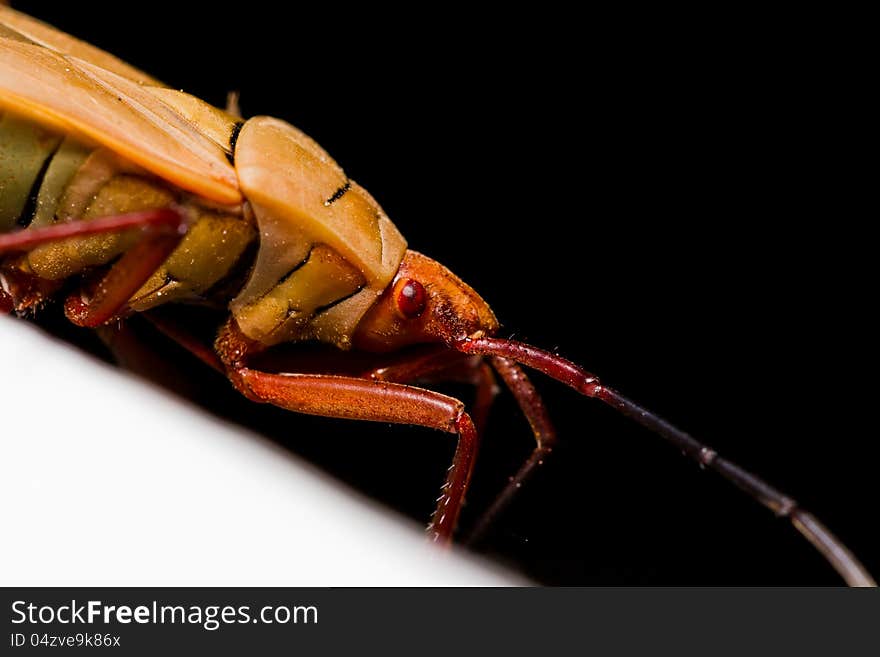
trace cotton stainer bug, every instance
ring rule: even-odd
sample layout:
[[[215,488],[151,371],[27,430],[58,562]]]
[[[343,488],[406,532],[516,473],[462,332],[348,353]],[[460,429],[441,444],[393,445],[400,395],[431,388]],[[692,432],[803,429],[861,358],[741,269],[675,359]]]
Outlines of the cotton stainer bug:
[[[192,342],[179,326],[163,325],[210,364],[226,373],[245,395],[299,412],[426,425],[460,435],[455,461],[431,526],[432,537],[446,541],[451,535],[469,477],[476,437],[470,417],[455,400],[401,383],[443,374],[488,384],[493,365],[538,429],[539,448],[498,502],[503,503],[550,447],[552,432],[542,403],[516,363],[533,367],[615,407],[658,432],[700,462],[732,480],[776,512],[789,517],[851,583],[869,583],[869,577],[841,545],[793,502],[615,393],[569,362],[528,346],[492,337],[497,325],[491,311],[476,293],[433,261],[405,249],[404,240],[368,194],[348,179],[319,146],[286,123],[260,117],[244,122],[163,86],[121,62],[8,10],[3,10],[0,104],[5,109],[0,134],[4,150],[2,208],[4,264],[4,304],[23,312],[81,280],[83,291],[66,296],[67,315],[76,323],[89,326],[177,301],[225,301],[231,312],[212,351]],[[278,375],[246,366],[255,360],[270,361],[274,345],[319,340],[338,347],[340,361],[353,352],[387,353],[392,364],[349,379],[316,375]],[[426,344],[416,360],[404,346]]]

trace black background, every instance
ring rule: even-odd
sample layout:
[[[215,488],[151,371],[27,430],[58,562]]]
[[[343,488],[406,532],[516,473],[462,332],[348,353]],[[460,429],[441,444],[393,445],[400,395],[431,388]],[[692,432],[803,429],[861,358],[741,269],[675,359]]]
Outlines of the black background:
[[[824,203],[820,149],[830,130],[801,84],[814,62],[776,41],[776,33],[753,26],[727,31],[714,19],[693,30],[693,16],[660,15],[571,17],[548,8],[481,16],[439,4],[383,17],[366,6],[355,14],[334,5],[317,14],[291,4],[292,17],[277,14],[277,3],[251,2],[218,11],[207,3],[195,17],[177,14],[178,3],[123,4],[18,2],[17,7],[110,51],[171,84],[222,106],[227,90],[238,89],[244,114],[275,114],[308,132],[375,196],[414,247],[447,264],[491,301],[506,334],[559,351],[798,499],[841,536],[876,574],[880,569],[876,520],[877,437],[851,418],[858,396],[838,391],[843,363],[852,364],[850,325],[854,320],[831,262],[843,225]],[[537,376],[564,444],[479,549],[541,582],[559,584],[836,584],[838,577],[789,525],[615,413]],[[426,520],[453,448],[446,436],[416,429],[298,417],[236,401],[223,385],[204,384],[229,416],[272,434],[343,479],[416,518]],[[530,432],[507,395],[499,397],[461,526],[466,529],[530,450]]]

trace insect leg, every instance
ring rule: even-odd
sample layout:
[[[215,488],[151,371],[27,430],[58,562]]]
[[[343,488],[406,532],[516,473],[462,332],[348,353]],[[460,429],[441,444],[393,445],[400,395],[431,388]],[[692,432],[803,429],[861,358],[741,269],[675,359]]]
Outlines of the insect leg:
[[[461,354],[443,349],[373,369],[364,374],[364,378],[407,384],[416,382],[423,384],[455,382],[473,385],[476,391],[471,413],[478,435],[483,435],[492,404],[499,391],[493,371],[482,358],[468,357],[462,359]]]
[[[66,222],[44,227],[27,229],[0,235],[0,253],[27,251],[40,245],[71,238],[139,229],[143,236],[105,275],[95,288],[95,292],[89,301],[83,300],[81,294],[70,295],[65,305],[66,314],[72,322],[81,326],[96,327],[112,319],[132,296],[171,253],[186,233],[188,222],[183,212],[173,208],[156,209],[97,218],[93,220]]]
[[[399,359],[388,365],[373,368],[356,377],[319,374],[272,374],[243,367],[244,361],[262,348],[244,337],[233,321],[221,328],[216,354],[159,308],[144,315],[158,330],[211,367],[226,372],[235,387],[248,398],[297,412],[322,416],[420,425],[458,434],[457,449],[428,531],[434,541],[445,543],[450,541],[461,509],[476,457],[479,440],[490,406],[498,390],[492,371],[483,360],[439,350]],[[475,385],[477,390],[472,414],[465,413],[462,402],[445,395],[400,383],[426,379],[435,380],[455,380]]]
[[[556,433],[543,401],[525,373],[514,361],[500,357],[492,357],[492,363],[512,393],[533,431],[537,445],[530,456],[489,508],[480,518],[467,540],[471,544],[479,541],[494,520],[512,500],[524,482],[552,450],[556,442]],[[479,435],[482,435],[489,408],[498,390],[491,369],[483,359],[450,360],[450,352],[443,350],[373,370],[368,374],[369,378],[406,383],[416,380],[427,383],[453,380],[477,385],[477,395],[472,414]]]
[[[65,303],[65,313],[70,321],[80,326],[92,328],[102,325],[116,317],[130,299],[171,254],[186,234],[188,225],[183,213],[173,210],[157,210],[156,213],[169,212],[169,223],[157,227],[144,228],[142,238],[123,255],[102,278],[88,300],[84,299],[82,292],[70,294]]]
[[[161,307],[140,314],[161,333],[213,369],[221,373],[225,373],[225,369],[220,359],[212,348],[197,338]]]
[[[54,295],[61,286],[61,282],[42,279],[22,270],[20,266],[23,256],[13,256],[0,263],[0,290],[7,295],[13,310],[19,313],[24,313],[39,307]],[[0,301],[0,306],[4,305]]]
[[[447,543],[451,540],[473,469],[477,445],[476,427],[459,400],[429,390],[394,383],[349,377],[309,374],[271,374],[242,367],[229,372],[230,379],[239,391],[255,401],[269,403],[295,412],[328,417],[419,425],[458,435],[456,451],[428,530],[430,537],[437,543]]]
[[[491,368],[486,362],[481,361],[472,374],[471,384],[476,386],[476,393],[471,413],[479,437],[484,434],[489,412],[496,396],[500,391]]]
[[[37,246],[70,238],[115,232],[131,229],[141,229],[145,231],[178,231],[183,221],[182,213],[172,208],[164,208],[96,218],[88,221],[71,221],[38,228],[27,228],[7,233],[0,234],[0,254],[11,252],[22,252],[30,250]]]
[[[510,390],[531,427],[536,441],[536,446],[531,454],[486,511],[482,515],[467,540],[467,544],[474,544],[480,540],[498,515],[508,506],[523,484],[551,452],[557,441],[556,432],[543,401],[524,371],[513,361],[500,357],[492,357],[492,364]]]
[[[152,328],[142,321],[140,315],[121,321],[116,321],[94,328],[95,334],[108,349],[113,359],[121,368],[180,396],[197,402],[203,399],[201,381],[198,377],[193,377],[191,371],[192,365],[187,358],[176,358],[174,353],[170,354],[164,341],[157,337]]]
[[[142,238],[117,261],[99,282],[92,297],[86,302],[81,294],[69,296],[64,308],[69,320],[76,324],[93,328],[112,319],[131,297],[172,252],[186,233],[188,222],[183,213],[175,208],[158,208],[160,209],[97,218],[89,221],[72,221],[39,228],[28,228],[0,236],[0,254],[15,251],[27,251],[39,245],[71,238],[136,229],[142,231]]]
[[[14,305],[13,300],[11,296],[4,290],[0,288],[0,314],[8,314],[13,311]]]
[[[462,360],[459,354],[443,350],[436,354],[419,357],[389,366],[377,368],[365,376],[372,379],[402,383],[411,383],[416,382],[426,385],[451,381],[468,384],[475,387],[475,395],[470,414],[474,423],[479,444],[484,436],[490,410],[500,390],[492,369],[484,359],[471,357]],[[487,527],[493,517],[483,514],[478,525]],[[495,510],[497,501],[490,510]]]

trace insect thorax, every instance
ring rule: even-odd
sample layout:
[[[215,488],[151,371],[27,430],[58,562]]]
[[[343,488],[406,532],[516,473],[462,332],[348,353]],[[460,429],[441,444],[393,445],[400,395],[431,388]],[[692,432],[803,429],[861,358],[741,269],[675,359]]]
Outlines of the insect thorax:
[[[255,117],[244,123],[236,142],[234,160],[241,190],[255,216],[260,234],[260,250],[248,283],[230,306],[243,334],[267,346],[285,341],[315,339],[346,348],[359,321],[389,284],[398,269],[406,248],[405,240],[372,197],[345,174],[333,159],[314,141],[290,124],[268,117]]]

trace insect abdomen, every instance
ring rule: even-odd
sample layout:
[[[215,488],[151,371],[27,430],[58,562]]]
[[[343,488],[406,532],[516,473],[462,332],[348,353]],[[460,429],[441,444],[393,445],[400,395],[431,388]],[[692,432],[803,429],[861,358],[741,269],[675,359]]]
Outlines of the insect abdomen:
[[[0,231],[7,231],[17,226],[26,226],[30,224],[34,210],[32,200],[35,193],[35,182],[44,176],[46,167],[61,142],[61,137],[32,123],[7,113],[0,118]]]
[[[134,296],[129,305],[139,311],[174,300],[196,300],[227,275],[256,236],[255,228],[240,215],[204,207],[189,196],[102,148],[90,148],[70,138],[51,133],[32,122],[7,114],[0,119],[0,230],[7,231],[16,227],[42,227],[59,221],[86,220],[98,217],[164,207],[174,204],[183,205],[197,218],[179,247]],[[15,266],[23,272],[47,280],[60,281],[89,268],[105,265],[131,246],[139,235],[122,233],[79,238],[40,246],[16,261]]]

